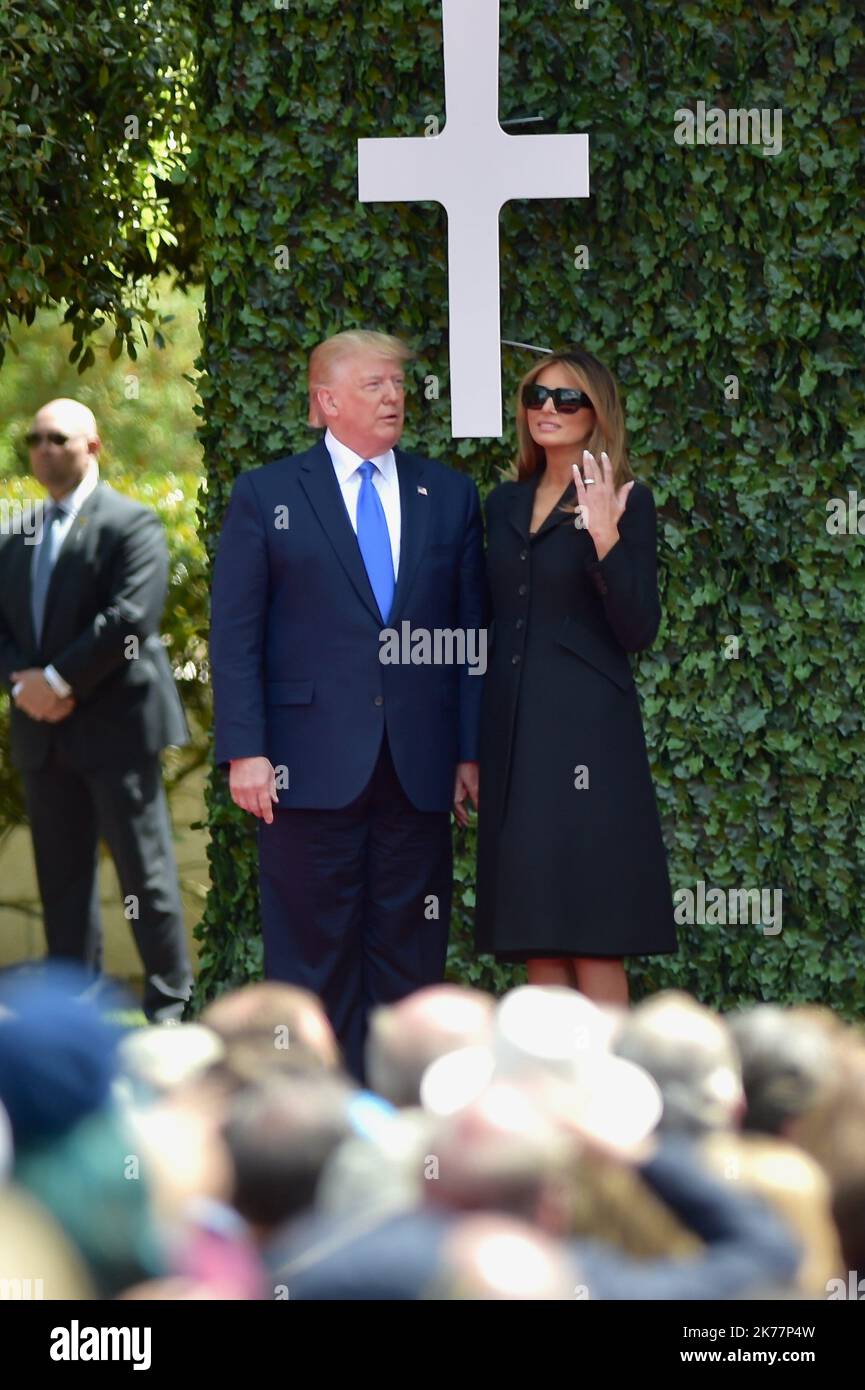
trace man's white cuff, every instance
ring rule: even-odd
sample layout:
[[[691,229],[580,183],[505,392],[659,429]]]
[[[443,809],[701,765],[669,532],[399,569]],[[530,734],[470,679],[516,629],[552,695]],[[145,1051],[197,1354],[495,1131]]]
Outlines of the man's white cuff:
[[[43,674],[45,678],[59,696],[65,698],[72,694],[72,688],[60,675],[51,664],[43,668]]]

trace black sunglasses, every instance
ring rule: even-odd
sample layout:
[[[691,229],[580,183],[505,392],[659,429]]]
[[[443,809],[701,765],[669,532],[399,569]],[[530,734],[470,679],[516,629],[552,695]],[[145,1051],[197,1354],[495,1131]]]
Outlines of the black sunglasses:
[[[35,431],[28,433],[25,437],[25,441],[29,449],[39,447],[43,441],[59,447],[65,445],[68,441],[70,436],[57,432],[48,431],[45,434]]]
[[[592,408],[591,399],[583,392],[574,388],[548,388],[537,383],[530,383],[523,388],[522,403],[526,409],[537,410],[542,409],[548,398],[552,398],[555,412],[572,415],[584,407]]]

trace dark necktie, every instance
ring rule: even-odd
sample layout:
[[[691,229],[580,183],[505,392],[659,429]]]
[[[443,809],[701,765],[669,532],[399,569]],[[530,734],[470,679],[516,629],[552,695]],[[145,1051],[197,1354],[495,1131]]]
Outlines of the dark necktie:
[[[43,525],[43,532],[32,575],[31,590],[31,610],[37,645],[41,640],[47,594],[52,570],[53,530],[54,523],[64,515],[63,509],[57,504],[51,504],[46,510]]]

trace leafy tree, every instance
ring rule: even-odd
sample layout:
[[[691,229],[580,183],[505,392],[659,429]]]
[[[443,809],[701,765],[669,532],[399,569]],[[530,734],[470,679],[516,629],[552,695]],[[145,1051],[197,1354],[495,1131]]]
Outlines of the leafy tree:
[[[0,363],[17,320],[31,324],[41,306],[62,304],[74,331],[70,357],[82,372],[95,360],[91,336],[105,322],[115,327],[110,355],[135,357],[137,330],[147,339],[147,324],[154,324],[154,339],[160,341],[159,316],[147,303],[151,277],[171,268],[184,284],[194,277],[199,236],[184,186],[194,42],[188,11],[181,0],[90,0],[84,8],[72,0],[6,1],[0,22]]]

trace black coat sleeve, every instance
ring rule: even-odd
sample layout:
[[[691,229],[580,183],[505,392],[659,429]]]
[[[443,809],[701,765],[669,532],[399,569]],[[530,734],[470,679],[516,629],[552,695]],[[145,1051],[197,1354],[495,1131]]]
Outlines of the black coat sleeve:
[[[657,515],[652,491],[638,481],[632,489],[618,526],[620,538],[601,561],[595,560],[588,567],[603,602],[606,616],[613,632],[625,651],[636,652],[649,647],[656,637],[661,617],[657,578]]]

